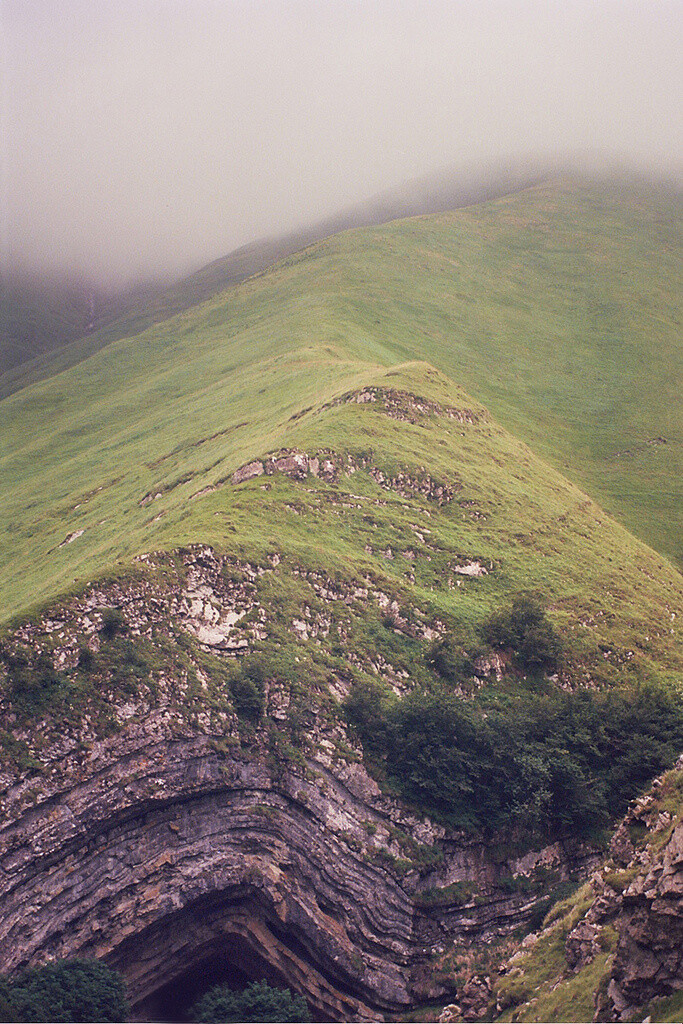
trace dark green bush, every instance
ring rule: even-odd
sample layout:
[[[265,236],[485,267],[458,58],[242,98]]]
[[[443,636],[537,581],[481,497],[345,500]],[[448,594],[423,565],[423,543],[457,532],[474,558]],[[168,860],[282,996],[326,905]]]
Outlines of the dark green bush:
[[[389,708],[388,733],[388,771],[399,783],[405,795],[415,802],[432,807],[447,815],[454,813],[469,819],[468,809],[473,806],[474,786],[471,759],[478,741],[485,737],[482,731],[478,736],[475,722],[467,704],[443,690],[434,692],[415,690]]]
[[[1,1019],[28,1022],[116,1022],[126,1021],[128,1010],[123,982],[119,974],[94,960],[56,961],[28,971],[11,981],[5,980],[0,995]]]
[[[229,677],[228,682],[232,703],[239,717],[254,723],[258,722],[262,716],[264,708],[264,681],[266,674],[260,662],[249,659],[245,659],[234,674]]]
[[[310,1016],[306,1002],[299,996],[293,996],[289,989],[274,988],[263,982],[258,983],[254,982],[241,992],[235,992],[225,986],[216,986],[199,999],[191,1009],[191,1019],[199,1024],[231,1024],[231,1022],[309,1022]]]
[[[511,608],[497,611],[483,625],[483,637],[492,647],[511,650],[519,667],[532,672],[551,672],[557,668],[562,648],[559,636],[539,602],[532,598],[523,596],[514,599]]]
[[[232,702],[238,716],[256,723],[262,716],[264,707],[264,697],[262,689],[251,679],[247,676],[239,675],[230,680],[230,687]]]
[[[95,661],[93,653],[87,646],[83,645],[79,647],[78,664],[79,669],[88,672],[92,670]]]
[[[39,714],[60,698],[68,688],[68,680],[54,668],[51,657],[43,651],[37,658],[33,665],[29,664],[26,658],[21,654],[10,661],[8,677],[10,696],[15,707],[26,715]]]
[[[550,686],[494,696],[483,692],[474,700],[460,700],[444,689],[416,690],[400,700],[388,700],[378,686],[356,684],[346,702],[346,711],[373,763],[379,765],[398,791],[406,798],[451,824],[484,832],[512,828],[521,839],[586,834],[604,827],[626,808],[628,801],[656,774],[672,764],[683,747],[683,709],[677,697],[654,687],[598,694],[587,691],[567,693]]]
[[[383,756],[387,750],[389,727],[388,706],[393,700],[379,684],[371,680],[363,680],[354,684],[344,706],[347,719],[356,729],[362,739],[367,754]]]
[[[116,636],[126,631],[126,620],[121,610],[117,608],[106,608],[102,614],[101,634],[105,640],[111,640]]]
[[[464,682],[471,678],[474,673],[474,667],[472,658],[458,647],[450,637],[444,637],[433,642],[428,649],[426,656],[427,664],[443,679],[451,683]]]
[[[0,977],[0,1022],[15,1022],[19,1019],[15,1008],[12,1001],[11,986],[8,980],[4,977]]]

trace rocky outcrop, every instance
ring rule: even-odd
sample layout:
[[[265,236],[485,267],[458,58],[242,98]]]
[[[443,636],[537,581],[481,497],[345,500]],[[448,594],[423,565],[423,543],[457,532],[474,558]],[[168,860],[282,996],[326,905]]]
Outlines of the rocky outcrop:
[[[617,925],[619,936],[613,971],[607,994],[613,1013],[619,1019],[628,1019],[633,1007],[640,1006],[657,996],[666,996],[683,988],[683,824],[679,824],[660,855],[644,868],[624,893]]]
[[[332,580],[321,570],[288,567],[272,552],[259,566],[200,547],[141,557],[123,579],[93,585],[5,635],[0,653],[0,743],[0,972],[17,971],[60,956],[98,956],[124,973],[137,1017],[177,1018],[176,1002],[197,989],[200,979],[269,979],[303,993],[317,1016],[327,1020],[377,1019],[456,992],[458,978],[438,966],[445,951],[505,936],[526,921],[537,901],[531,882],[535,876],[564,878],[591,863],[591,850],[557,844],[543,850],[507,855],[474,837],[449,831],[385,795],[361,765],[361,752],[344,726],[337,701],[348,693],[349,677],[337,667],[299,705],[296,742],[289,725],[295,693],[275,673],[262,677],[263,716],[241,721],[231,700],[230,681],[251,659],[238,660],[275,628],[292,637],[296,656],[331,633],[332,617],[341,639],[353,608],[375,604],[394,630],[426,641],[438,636],[444,624],[384,591],[372,579]],[[371,655],[348,650],[348,661],[382,677],[398,693],[410,687],[410,676],[375,649]],[[277,624],[263,600],[290,571],[302,604],[297,616],[289,604]],[[146,659],[144,672],[117,682],[116,651],[135,665],[136,648]],[[70,687],[69,706],[43,703],[42,685]],[[466,1009],[482,996],[471,986],[457,996]],[[79,666],[90,657],[95,667],[90,692]]]
[[[326,409],[350,403],[362,404],[373,403],[374,408],[395,419],[418,424],[428,417],[443,417],[454,420],[459,423],[473,425],[485,418],[483,411],[476,412],[470,408],[459,408],[441,405],[423,396],[419,396],[409,392],[388,388],[368,387],[358,391],[349,392],[321,408]]]
[[[341,474],[350,475],[360,470],[367,471],[383,490],[392,491],[405,498],[420,496],[440,504],[451,502],[458,487],[456,483],[447,483],[436,480],[425,472],[419,474],[405,470],[392,475],[372,464],[367,457],[324,450],[313,455],[297,450],[288,449],[267,456],[262,460],[251,461],[235,471],[230,478],[232,484],[237,485],[265,474],[269,476],[279,472],[295,480],[304,481],[309,474],[328,482],[336,481]],[[482,575],[482,571],[473,574]]]
[[[651,792],[633,802],[612,838],[606,860],[591,877],[587,907],[578,920],[574,919],[565,941],[564,978],[580,972],[608,950],[615,950],[607,962],[606,972],[595,995],[595,1021],[614,1021],[640,1019],[642,1008],[654,998],[670,996],[683,988],[683,824],[680,820],[681,794],[683,790],[683,761],[682,757],[675,768],[654,781]],[[519,954],[500,970],[504,975]]]
[[[446,1005],[438,1019],[443,1022],[501,1019],[572,1019],[577,1011],[577,991],[581,992],[583,1020],[620,1021],[648,1019],[646,1006],[652,999],[675,997],[683,988],[683,756],[674,768],[653,781],[651,792],[633,802],[613,835],[607,854],[584,884],[549,908],[540,931],[529,934],[519,943],[511,937],[478,950],[478,956],[461,956],[461,977],[456,1002]],[[664,1004],[659,1019],[674,1019]],[[516,865],[524,869],[524,857]],[[594,1011],[584,1009],[593,1002]]]
[[[259,461],[253,461],[242,467],[233,473],[230,481],[234,484],[238,484],[248,480],[259,476],[263,474],[264,470],[263,464]]]
[[[298,770],[268,765],[268,750],[257,741],[251,750],[243,748],[235,735],[200,733],[169,711],[153,713],[115,735],[46,764],[42,777],[19,780],[6,789],[0,841],[0,964],[9,972],[59,956],[96,956],[123,972],[139,1015],[159,1013],[167,990],[182,977],[208,968],[271,977],[300,991],[324,1019],[374,1018],[447,993],[448,983],[434,981],[430,968],[433,956],[447,941],[482,939],[515,927],[529,910],[529,901],[495,893],[495,867],[480,844],[444,842],[443,830],[412,817],[385,798],[360,766],[334,756],[333,737],[321,741],[317,754]],[[428,846],[441,839],[445,856],[439,872],[478,880],[478,900],[426,910],[412,898],[420,873],[394,870],[397,829]]]
[[[421,951],[413,934],[412,903],[397,883],[350,847],[340,824],[354,824],[364,788],[375,797],[373,784],[348,772],[346,781],[318,764],[314,781],[287,774],[276,780],[258,757],[234,756],[218,751],[209,736],[194,733],[171,715],[158,714],[79,755],[70,755],[31,807],[25,805],[27,783],[8,790],[2,834],[2,911],[0,929],[0,962],[10,971],[51,957],[81,955],[101,957],[124,973],[137,1008],[154,1005],[154,995],[190,969],[223,956],[226,969],[251,961],[305,994],[317,1011],[335,1019],[359,1014],[377,1016],[378,1008],[410,1002],[408,961]]]
[[[446,950],[506,935],[526,920],[537,902],[529,882],[537,872],[565,877],[591,863],[588,849],[557,845],[522,855],[502,854],[473,836],[447,830],[383,794],[361,765],[361,752],[340,721],[336,699],[345,695],[343,674],[331,674],[327,695],[308,693],[303,732],[293,747],[287,724],[291,694],[276,676],[263,679],[264,716],[256,722],[239,721],[226,686],[226,667],[272,627],[262,604],[260,587],[272,587],[283,567],[273,553],[262,567],[220,556],[205,545],[164,555],[145,555],[126,579],[94,585],[6,636],[0,660],[20,662],[22,651],[70,676],[86,655],[99,659],[96,692],[80,706],[23,719],[13,700],[12,679],[0,680],[4,759],[0,773],[0,971],[16,971],[53,957],[98,956],[123,972],[138,1017],[175,1017],[174,1003],[204,978],[248,980],[262,976],[301,992],[321,1019],[374,1019],[456,993],[457,978],[434,968]],[[299,590],[310,595],[291,625],[296,644],[324,636],[333,604],[338,628],[355,603],[376,602],[396,629],[429,639],[440,624],[407,610],[370,580],[332,581],[321,571],[294,570]],[[121,651],[147,650],[152,672],[130,691],[117,685],[105,630],[124,629]],[[377,651],[371,668],[400,690],[410,682]],[[463,991],[464,1004],[478,994]]]
[[[595,912],[598,920],[612,920],[619,937],[606,998],[599,1009],[601,1019],[630,1020],[633,1012],[653,998],[668,996],[683,989],[683,822],[673,823],[669,813],[660,809],[657,799],[660,782],[654,786],[654,793],[636,803],[615,837],[614,854],[623,862],[629,851],[629,832],[642,823],[652,830],[653,840],[643,849],[636,851],[631,843],[632,856],[624,869],[625,888],[615,897],[602,893]],[[683,758],[677,768],[683,771]]]

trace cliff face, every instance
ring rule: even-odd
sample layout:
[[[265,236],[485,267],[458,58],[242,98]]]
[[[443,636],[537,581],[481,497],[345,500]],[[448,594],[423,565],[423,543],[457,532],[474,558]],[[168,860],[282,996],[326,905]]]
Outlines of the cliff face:
[[[332,758],[324,749],[297,772],[273,773],[257,744],[252,752],[224,753],[216,737],[199,734],[168,714],[159,713],[61,762],[48,787],[32,793],[30,778],[7,791],[1,841],[0,963],[10,971],[52,958],[79,955],[101,957],[124,974],[137,1012],[168,1009],[172,983],[185,979],[188,988],[199,972],[271,977],[303,993],[317,1012],[328,1018],[371,1017],[449,992],[449,979],[434,979],[430,969],[435,954],[455,939],[481,939],[507,931],[524,919],[532,901],[495,892],[500,870],[480,844],[446,842],[444,860],[432,877],[467,879],[477,885],[478,897],[467,905],[422,909],[414,897],[417,871],[395,869],[396,831],[427,848],[444,835],[437,827],[408,815],[384,797],[359,765]]]
[[[292,696],[273,680],[266,683],[266,714],[258,725],[245,728],[228,705],[218,706],[204,674],[195,707],[186,669],[179,662],[158,668],[155,681],[132,695],[107,689],[103,674],[99,693],[76,716],[46,715],[29,727],[6,712],[7,737],[24,750],[24,766],[5,763],[0,846],[0,969],[8,973],[56,957],[95,956],[122,971],[137,1015],[177,1017],[202,980],[269,978],[304,994],[316,1014],[326,1019],[374,1018],[452,993],[455,978],[434,968],[447,948],[506,934],[526,919],[534,907],[533,885],[510,886],[511,877],[526,883],[542,868],[559,878],[585,867],[591,857],[585,849],[556,846],[517,857],[460,833],[451,833],[383,794],[360,764],[360,751],[327,705],[311,716],[302,747],[283,751],[278,731]],[[23,625],[6,644],[7,658],[23,643],[37,650],[49,642],[54,665],[68,664],[102,643],[102,603],[115,599],[135,637],[153,636],[171,605],[186,630],[209,652],[241,650],[261,627],[250,576],[229,584],[216,574],[211,585],[191,554],[188,588],[162,594],[167,583],[134,582],[107,592],[90,592],[37,623]],[[225,591],[219,613],[211,602],[222,585]]]
[[[418,951],[411,902],[390,875],[365,862],[340,836],[354,824],[374,790],[365,778],[355,785],[353,770],[345,783],[320,766],[314,783],[288,776],[276,782],[258,759],[227,757],[213,749],[211,740],[159,715],[115,738],[94,745],[87,758],[33,808],[20,809],[21,793],[11,794],[3,837],[3,904],[0,955],[7,970],[52,956],[95,955],[122,970],[137,1006],[178,977],[224,957],[227,968],[249,971],[260,966],[305,993],[319,1011],[336,1017],[359,1011],[363,1001],[391,1005],[409,1002],[406,966]]]
[[[679,779],[678,793],[680,801],[683,759],[672,776],[655,782],[652,793],[636,802],[620,827],[612,844],[612,854],[616,863],[624,868],[625,888],[616,897],[604,898],[604,883],[598,893],[602,896],[595,913],[597,922],[611,921],[619,935],[605,1000],[599,1007],[599,1015],[606,1019],[628,1020],[636,1009],[654,998],[669,996],[683,988],[683,825],[674,802],[667,808],[660,795],[663,788],[672,788],[672,779]],[[651,842],[638,848],[638,836],[644,827]]]

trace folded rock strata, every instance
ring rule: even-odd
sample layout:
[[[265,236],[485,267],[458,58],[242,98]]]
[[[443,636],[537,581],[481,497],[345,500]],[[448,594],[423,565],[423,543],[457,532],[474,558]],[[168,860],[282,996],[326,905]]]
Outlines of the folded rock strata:
[[[138,1017],[167,1017],[173,999],[192,991],[200,977],[267,978],[303,993],[317,1016],[325,1020],[378,1019],[426,1001],[454,995],[455,980],[434,970],[440,955],[454,943],[484,942],[519,927],[534,909],[534,894],[511,893],[501,879],[549,868],[562,878],[591,864],[590,850],[553,845],[544,850],[502,857],[480,839],[446,830],[381,793],[360,762],[361,753],[336,717],[314,716],[298,756],[280,757],[271,745],[271,732],[286,714],[288,694],[269,681],[265,687],[266,716],[259,728],[243,729],[230,705],[209,707],[166,667],[154,680],[155,698],[107,690],[108,735],[86,709],[80,719],[46,718],[29,727],[17,721],[3,695],[3,727],[16,743],[24,743],[33,767],[4,764],[0,773],[0,972],[14,972],[55,957],[96,956],[123,972]],[[49,654],[62,668],[77,664],[85,643],[93,651],[101,641],[105,611],[115,606],[123,615],[130,644],[189,632],[211,657],[231,658],[267,628],[259,603],[259,582],[280,563],[274,555],[267,568],[226,561],[207,547],[196,547],[166,561],[143,555],[139,576],[90,589],[16,629],[6,641],[3,658],[22,648]],[[304,575],[316,595],[342,603],[373,599],[402,622],[400,606],[368,583],[347,589],[319,574]],[[298,628],[322,628],[304,606]],[[378,657],[377,672],[391,674],[391,667]]]
[[[125,977],[137,1015],[157,1015],[164,1007],[163,992],[179,980],[218,965],[287,984],[305,995],[316,1013],[326,1019],[375,1019],[452,991],[452,983],[436,980],[431,969],[434,956],[451,940],[481,940],[514,928],[528,914],[533,901],[495,892],[499,870],[480,843],[444,841],[441,882],[454,875],[476,880],[480,896],[468,904],[422,909],[413,898],[415,878],[402,877],[391,868],[392,832],[399,828],[432,843],[440,829],[412,817],[384,797],[359,765],[333,759],[325,743],[303,771],[273,771],[263,750],[245,751],[188,727],[178,716],[160,711],[50,765],[39,793],[31,793],[30,778],[7,788],[0,836],[0,965],[9,972],[56,957],[95,956],[118,968]]]

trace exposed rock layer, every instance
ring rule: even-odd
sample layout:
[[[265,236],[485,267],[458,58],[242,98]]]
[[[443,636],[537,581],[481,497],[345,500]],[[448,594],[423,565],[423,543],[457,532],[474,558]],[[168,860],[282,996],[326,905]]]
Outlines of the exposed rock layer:
[[[671,813],[661,810],[658,799],[662,781],[656,780],[652,793],[635,802],[615,835],[611,848],[614,860],[623,867],[628,883],[620,894],[610,894],[607,886],[597,877],[598,898],[589,914],[596,923],[612,922],[619,937],[606,998],[598,1013],[600,1019],[621,1020],[631,1019],[634,1011],[655,997],[664,997],[683,989],[683,823],[672,822]],[[632,843],[631,833],[645,826],[652,839],[644,848],[637,850]],[[683,769],[682,758],[676,768]]]
[[[257,745],[250,754],[195,731],[161,711],[57,765],[36,806],[26,805],[30,779],[7,790],[1,841],[0,962],[10,972],[55,956],[99,956],[122,971],[138,1010],[154,1005],[154,994],[192,968],[224,955],[226,967],[246,964],[303,992],[317,1013],[328,1019],[373,1018],[449,992],[449,983],[432,978],[431,955],[453,939],[480,939],[514,928],[529,911],[529,900],[496,893],[497,868],[480,844],[450,842],[440,875],[475,878],[481,898],[468,904],[421,910],[412,899],[414,879],[391,870],[390,857],[377,855],[397,825],[430,842],[439,830],[408,815],[382,796],[360,766],[337,761],[322,752],[304,771],[272,773]]]
[[[322,1019],[369,1019],[452,994],[456,981],[433,970],[440,955],[453,944],[483,941],[515,929],[533,911],[534,895],[510,894],[510,877],[549,869],[560,877],[585,868],[591,854],[555,844],[542,851],[505,855],[462,833],[451,833],[382,794],[360,764],[360,753],[336,715],[310,712],[304,748],[284,755],[272,746],[290,696],[274,678],[264,682],[265,717],[256,728],[238,722],[234,709],[196,666],[195,690],[189,683],[191,660],[185,643],[185,662],[168,660],[135,692],[123,692],[102,674],[96,702],[65,719],[62,713],[27,722],[16,719],[9,682],[2,696],[6,736],[25,749],[26,765],[7,758],[0,773],[3,805],[0,821],[0,971],[15,971],[53,957],[92,956],[103,958],[124,973],[137,1014],[159,1016],[160,996],[199,973],[271,978],[299,990]],[[187,636],[218,661],[238,655],[269,628],[259,601],[259,584],[279,566],[279,556],[270,556],[268,568],[227,561],[201,546],[165,560],[142,555],[140,572],[131,579],[94,587],[20,627],[6,640],[3,659],[31,649],[65,671],[102,645],[107,614],[115,607],[125,623],[127,643],[153,645]],[[397,602],[368,583],[348,590],[321,574],[297,572],[322,604],[375,600],[396,626],[428,638],[434,635],[416,614],[411,627]],[[305,606],[292,631],[324,635],[326,625]],[[405,683],[378,654],[375,671]],[[332,696],[343,695],[342,678],[329,681]]]

